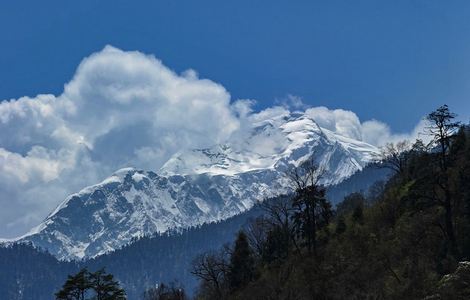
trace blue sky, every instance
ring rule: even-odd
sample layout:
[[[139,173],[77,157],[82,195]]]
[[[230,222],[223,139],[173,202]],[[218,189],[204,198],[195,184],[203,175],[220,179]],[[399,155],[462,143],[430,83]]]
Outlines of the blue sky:
[[[247,133],[258,117],[289,113],[279,104],[300,99],[319,125],[341,135],[379,146],[387,142],[419,137],[424,125],[419,119],[445,102],[467,122],[470,116],[470,2],[421,0],[393,1],[194,1],[107,1],[2,1],[0,8],[0,100],[0,152],[0,238],[18,236],[38,224],[68,195],[101,181],[121,167],[133,167],[157,171],[177,151],[211,146]],[[243,101],[237,99],[253,99],[257,102]]]
[[[60,94],[82,59],[109,44],[124,50],[137,50],[154,55],[177,72],[193,67],[203,77],[220,83],[232,94],[232,98],[248,98],[258,100],[257,109],[272,106],[274,102],[291,94],[301,97],[307,104],[352,110],[363,120],[375,118],[388,123],[394,131],[410,131],[421,116],[443,103],[447,103],[466,120],[470,114],[470,33],[470,1],[450,2],[427,0],[391,1],[203,1],[63,1],[2,1],[0,12],[0,100],[46,93]]]

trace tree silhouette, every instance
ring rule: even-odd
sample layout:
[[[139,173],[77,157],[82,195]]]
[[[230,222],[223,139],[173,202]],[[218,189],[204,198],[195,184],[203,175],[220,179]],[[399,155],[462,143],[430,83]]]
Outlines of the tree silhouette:
[[[234,250],[231,256],[228,277],[231,290],[237,289],[243,286],[252,280],[254,276],[254,263],[253,252],[250,247],[246,234],[242,231],[240,231],[235,242]]]
[[[84,300],[88,299],[105,300],[125,300],[126,296],[124,290],[120,288],[119,283],[115,280],[113,275],[106,273],[104,269],[101,269],[93,273],[89,272],[86,268],[82,268],[76,275],[69,275],[61,290],[55,294],[57,300]]]
[[[306,240],[308,252],[317,256],[317,231],[329,223],[332,213],[331,205],[326,198],[326,189],[320,184],[320,180],[324,172],[323,169],[319,168],[311,158],[302,163],[299,167],[294,168],[288,175],[294,187],[294,195],[292,201],[292,206],[294,211],[293,218],[297,235]]]
[[[126,299],[124,289],[120,288],[119,283],[115,280],[113,274],[107,274],[103,268],[90,274],[91,285],[94,290],[96,294],[96,300],[115,300]]]
[[[89,278],[90,274],[86,268],[80,270],[77,274],[73,276],[69,275],[67,280],[60,291],[56,295],[56,299],[78,300],[84,300],[87,293],[92,286]]]
[[[457,249],[453,219],[453,208],[449,183],[449,178],[448,169],[449,165],[448,152],[451,142],[461,123],[454,121],[456,114],[451,112],[446,104],[427,115],[426,119],[429,123],[427,129],[427,133],[433,138],[432,143],[439,148],[439,160],[438,158],[439,172],[435,176],[437,188],[441,190],[443,195],[441,196],[437,193],[435,193],[436,201],[444,208],[445,212],[444,219],[446,235],[450,245],[450,249],[453,255],[457,255]]]

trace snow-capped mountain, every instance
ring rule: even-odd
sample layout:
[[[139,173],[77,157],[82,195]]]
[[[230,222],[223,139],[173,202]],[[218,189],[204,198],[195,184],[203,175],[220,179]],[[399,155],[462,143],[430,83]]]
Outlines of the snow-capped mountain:
[[[290,185],[285,173],[288,169],[313,156],[326,171],[322,182],[327,185],[338,183],[364,167],[370,160],[377,149],[369,144],[343,137],[320,127],[304,113],[292,113],[258,120],[243,135],[234,137],[226,143],[206,149],[199,149],[177,153],[157,172],[139,170],[131,168],[121,169],[105,180],[71,195],[47,217],[45,221],[17,241],[29,241],[62,259],[78,259],[96,256],[118,248],[138,237],[155,233],[224,219],[249,209],[258,201],[290,191]]]

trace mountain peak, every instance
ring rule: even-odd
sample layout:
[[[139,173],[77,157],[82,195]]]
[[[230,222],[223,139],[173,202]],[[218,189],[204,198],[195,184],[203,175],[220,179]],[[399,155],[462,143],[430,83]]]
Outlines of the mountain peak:
[[[79,259],[96,256],[117,249],[139,237],[164,232],[174,228],[182,228],[225,219],[249,209],[258,201],[291,191],[289,182],[285,176],[285,171],[313,156],[316,161],[326,172],[322,182],[326,185],[336,184],[364,167],[377,149],[371,145],[344,137],[322,128],[312,119],[302,113],[291,113],[264,117],[252,122],[253,126],[225,142],[208,148],[181,151],[175,154],[157,173],[130,168],[120,169],[98,184],[87,187],[65,199],[39,226],[18,240],[31,242],[38,247],[44,248],[61,259]]]

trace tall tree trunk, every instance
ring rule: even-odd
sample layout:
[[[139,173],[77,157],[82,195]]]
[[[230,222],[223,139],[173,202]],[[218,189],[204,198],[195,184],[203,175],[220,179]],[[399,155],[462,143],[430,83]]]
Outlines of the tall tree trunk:
[[[314,256],[317,257],[317,247],[316,230],[316,223],[315,206],[315,201],[312,206],[312,227],[313,233],[312,231],[313,248]]]
[[[312,239],[313,233],[310,232],[310,230],[312,223],[310,211],[310,204],[308,199],[306,199],[306,205],[307,223],[306,233],[307,241],[308,253],[311,254],[312,250]],[[314,229],[313,232],[315,232]]]
[[[455,256],[457,255],[457,250],[456,241],[453,223],[453,215],[451,201],[451,197],[450,192],[446,185],[445,194],[445,199],[444,203],[445,213],[445,220],[446,232],[448,239],[450,247],[451,254]]]

